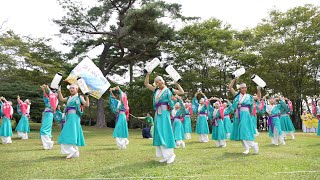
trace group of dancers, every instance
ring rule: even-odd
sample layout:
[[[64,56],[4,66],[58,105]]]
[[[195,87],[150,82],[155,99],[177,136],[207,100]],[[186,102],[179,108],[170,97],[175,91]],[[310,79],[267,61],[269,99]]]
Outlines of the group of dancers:
[[[290,118],[293,109],[291,101],[283,97],[270,97],[267,99],[261,95],[261,89],[258,85],[256,94],[252,95],[247,93],[247,87],[245,83],[241,83],[238,89],[234,89],[236,78],[231,81],[229,89],[234,98],[233,101],[225,100],[215,97],[208,98],[203,92],[196,93],[192,101],[185,100],[180,96],[184,94],[183,88],[177,83],[175,83],[176,89],[167,87],[164,80],[160,75],[156,77],[153,84],[149,83],[150,72],[145,77],[144,85],[153,92],[153,106],[155,110],[154,120],[149,112],[147,118],[152,127],[153,146],[156,146],[156,156],[162,159],[158,162],[172,164],[175,160],[176,156],[173,148],[186,147],[185,139],[191,139],[192,126],[191,115],[197,113],[196,127],[195,131],[199,136],[199,141],[204,143],[209,142],[209,123],[212,127],[212,135],[211,139],[216,141],[216,147],[223,148],[227,146],[226,139],[241,141],[244,149],[243,154],[248,154],[250,149],[254,149],[254,154],[259,154],[259,147],[255,140],[259,134],[257,128],[257,115],[267,113],[269,117],[268,123],[269,127],[269,134],[272,144],[276,145],[280,144],[285,145],[285,137],[288,132],[294,140],[294,127]],[[52,130],[53,118],[57,121],[63,121],[63,126],[57,142],[61,145],[61,153],[67,155],[67,159],[79,157],[79,146],[85,146],[85,141],[80,122],[80,118],[83,113],[83,108],[89,106],[89,98],[87,94],[83,96],[78,94],[78,84],[73,84],[69,86],[70,95],[66,97],[63,96],[60,89],[53,89],[49,86],[45,84],[41,86],[45,108],[43,114],[40,135],[44,150],[48,150],[52,149],[54,144],[52,140]],[[119,87],[110,88],[110,95],[109,99],[111,111],[116,114],[116,124],[114,129],[113,136],[119,149],[126,149],[129,143],[128,137],[129,137],[127,120],[129,115],[128,112],[129,107],[126,95]],[[13,112],[12,102],[8,101],[3,97],[1,97],[1,112],[3,115],[3,121],[1,125],[0,132],[3,144],[7,144],[12,143],[11,137],[12,135],[11,120]],[[29,100],[21,101],[18,96],[18,112],[22,116],[16,128],[19,137],[23,139],[28,139],[28,134],[30,130],[28,119],[31,104]],[[63,118],[58,107],[59,101],[66,104]]]
[[[70,96],[64,97],[63,96],[60,89],[53,89],[49,86],[44,84],[41,88],[43,92],[43,99],[45,106],[42,118],[42,121],[40,131],[40,135],[44,151],[53,149],[54,141],[52,141],[52,128],[54,116],[58,116],[54,120],[64,122],[57,142],[61,145],[61,154],[67,154],[67,159],[78,157],[80,156],[78,147],[86,145],[80,122],[80,118],[83,113],[83,108],[89,106],[89,97],[86,95],[81,97],[78,93],[78,85],[72,84],[69,88]],[[3,119],[0,130],[0,134],[3,144],[8,144],[12,143],[12,133],[11,120],[13,112],[12,102],[7,100],[3,97],[1,97],[1,115]],[[17,99],[18,105],[17,110],[21,117],[15,129],[20,137],[24,140],[28,139],[28,134],[30,131],[29,121],[30,105],[31,104],[29,100],[21,101],[19,96]],[[64,112],[65,116],[63,119],[61,111],[57,109],[59,101],[66,104]]]

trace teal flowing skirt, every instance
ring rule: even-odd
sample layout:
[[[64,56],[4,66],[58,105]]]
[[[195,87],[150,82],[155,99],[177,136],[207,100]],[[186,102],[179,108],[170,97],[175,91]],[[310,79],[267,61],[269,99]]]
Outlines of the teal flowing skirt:
[[[225,117],[223,121],[224,127],[226,133],[231,133],[232,131],[232,125],[231,121],[229,117]]]
[[[185,138],[184,132],[185,133],[182,122],[179,120],[175,120],[173,125],[174,129],[174,139],[177,140],[184,140]]]
[[[26,115],[22,115],[22,116],[17,125],[15,131],[23,132],[25,133],[29,133],[30,131],[29,121],[27,116]]]
[[[253,127],[250,113],[248,112],[250,111],[240,111],[240,119],[236,117],[233,123],[233,129],[231,134],[230,137],[231,140],[239,141],[240,140],[245,140],[252,141],[256,138],[254,138]]]
[[[0,136],[7,137],[12,136],[12,131],[11,120],[8,118],[4,117],[0,128]]]
[[[253,134],[256,134],[257,124],[257,116],[253,116],[252,114],[251,118],[252,122],[252,128]]]
[[[116,138],[128,138],[129,134],[128,131],[128,127],[126,119],[126,115],[122,113],[121,112],[118,116],[118,118],[115,128],[113,132],[113,137]]]
[[[162,110],[162,112],[163,113],[159,114],[156,113],[154,120],[154,129],[153,146],[164,146],[167,148],[175,148],[175,142],[172,127],[171,125],[170,114],[168,110]]]
[[[294,132],[295,130],[294,126],[291,120],[289,115],[281,115],[280,118],[281,130],[288,133],[290,132]]]
[[[317,135],[320,136],[320,120],[319,118],[318,126]]]
[[[82,129],[80,122],[80,116],[76,114],[67,114],[66,121],[66,122],[62,130],[58,139],[58,143],[60,144],[64,144],[80,146],[85,146],[85,141]]]
[[[225,140],[226,138],[226,133],[224,125],[224,123],[221,119],[217,121],[218,126],[214,126],[213,124],[212,128],[212,140]]]
[[[280,118],[278,117],[274,117],[272,120],[273,127],[277,129],[278,134],[281,135],[282,133],[281,125],[280,122]],[[269,125],[269,133],[269,137],[273,137],[274,135],[273,129],[271,127],[270,129],[271,125]]]
[[[46,135],[50,137],[51,139],[52,135],[52,131],[53,117],[53,113],[49,112],[44,112],[42,119],[42,121],[40,131],[40,135]]]
[[[319,119],[317,133],[317,135],[320,136],[320,119]]]
[[[183,121],[184,129],[185,133],[192,133],[192,129],[191,118],[189,117],[184,117],[184,123]]]
[[[203,115],[197,117],[196,132],[198,134],[209,134],[209,129],[208,125],[207,118],[206,116],[201,116]]]

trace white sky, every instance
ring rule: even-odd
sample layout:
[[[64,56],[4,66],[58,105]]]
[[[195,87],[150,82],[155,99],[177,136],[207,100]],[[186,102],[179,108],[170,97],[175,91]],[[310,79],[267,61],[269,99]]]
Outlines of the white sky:
[[[207,19],[213,17],[220,19],[232,25],[233,28],[241,30],[247,27],[253,27],[261,21],[261,19],[267,16],[269,10],[276,8],[284,11],[293,7],[306,4],[320,5],[320,0],[165,0],[168,2],[174,2],[182,5],[183,14],[187,16],[198,16],[204,19]],[[0,22],[7,20],[9,21],[5,25],[8,29],[12,29],[17,33],[24,35],[31,35],[35,37],[48,37],[53,39],[54,46],[59,50],[64,50],[58,42],[59,38],[53,35],[59,33],[58,28],[51,20],[53,19],[57,19],[63,15],[63,11],[56,1],[57,0],[0,0]],[[87,3],[94,0],[78,0]]]
[[[197,16],[206,19],[213,17],[217,18],[227,23],[231,24],[234,29],[242,30],[248,27],[253,27],[259,23],[263,17],[267,17],[268,13],[271,9],[279,9],[283,11],[287,10],[296,6],[307,4],[312,4],[320,6],[320,0],[165,0],[168,2],[173,2],[182,4],[183,15],[188,16]],[[11,29],[15,32],[22,35],[30,35],[34,37],[43,37],[52,38],[51,44],[58,50],[65,52],[67,48],[60,45],[61,41],[55,34],[59,34],[59,29],[52,21],[52,19],[58,19],[63,16],[63,9],[58,4],[56,0],[0,0],[0,23],[7,20],[5,24],[6,29]],[[93,2],[93,0],[77,0],[85,3],[83,4],[89,4]]]

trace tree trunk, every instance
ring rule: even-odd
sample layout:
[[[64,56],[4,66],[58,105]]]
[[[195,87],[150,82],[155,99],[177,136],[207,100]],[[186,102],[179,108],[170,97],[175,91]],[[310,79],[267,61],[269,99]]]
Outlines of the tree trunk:
[[[104,108],[104,102],[102,98],[101,97],[98,101],[97,106],[97,119],[96,126],[100,128],[105,127],[106,127],[105,115],[104,111],[105,113]]]
[[[101,127],[106,127],[105,113],[104,106],[104,101],[102,96],[98,101],[97,106],[97,116],[96,127],[103,128]],[[110,45],[106,44],[104,44],[104,48],[100,56],[99,61],[99,67],[105,77],[109,72],[106,72],[105,68],[106,66],[107,61],[107,57],[108,51],[110,47]]]

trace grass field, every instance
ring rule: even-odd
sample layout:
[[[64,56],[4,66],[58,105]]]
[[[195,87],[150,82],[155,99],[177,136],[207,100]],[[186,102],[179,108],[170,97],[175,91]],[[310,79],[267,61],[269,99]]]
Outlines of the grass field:
[[[107,128],[103,129],[99,129],[92,127],[84,127],[84,132],[87,146],[80,148],[80,158],[76,159],[66,160],[64,155],[60,155],[60,145],[55,145],[54,149],[49,151],[43,150],[39,134],[39,124],[32,124],[32,131],[30,134],[30,139],[24,141],[17,139],[16,134],[13,138],[13,144],[9,145],[4,145],[0,144],[0,179],[76,179],[83,178],[138,179],[154,178],[163,179],[167,178],[180,179],[269,179],[273,178],[278,179],[320,179],[320,138],[313,134],[308,134],[296,133],[296,141],[288,140],[286,146],[270,146],[270,140],[265,132],[258,137],[260,148],[260,155],[254,155],[252,154],[246,155],[241,154],[243,150],[240,142],[232,142],[228,141],[228,146],[223,149],[214,147],[214,142],[206,143],[199,143],[197,135],[192,134],[192,140],[186,141],[186,149],[176,149],[175,152],[177,156],[175,163],[170,165],[164,164],[160,164],[155,157],[155,148],[151,146],[152,140],[141,138],[141,130],[130,130],[130,143],[127,150],[118,150],[112,137],[112,129]],[[53,135],[55,142],[59,134],[60,129],[56,125]]]

